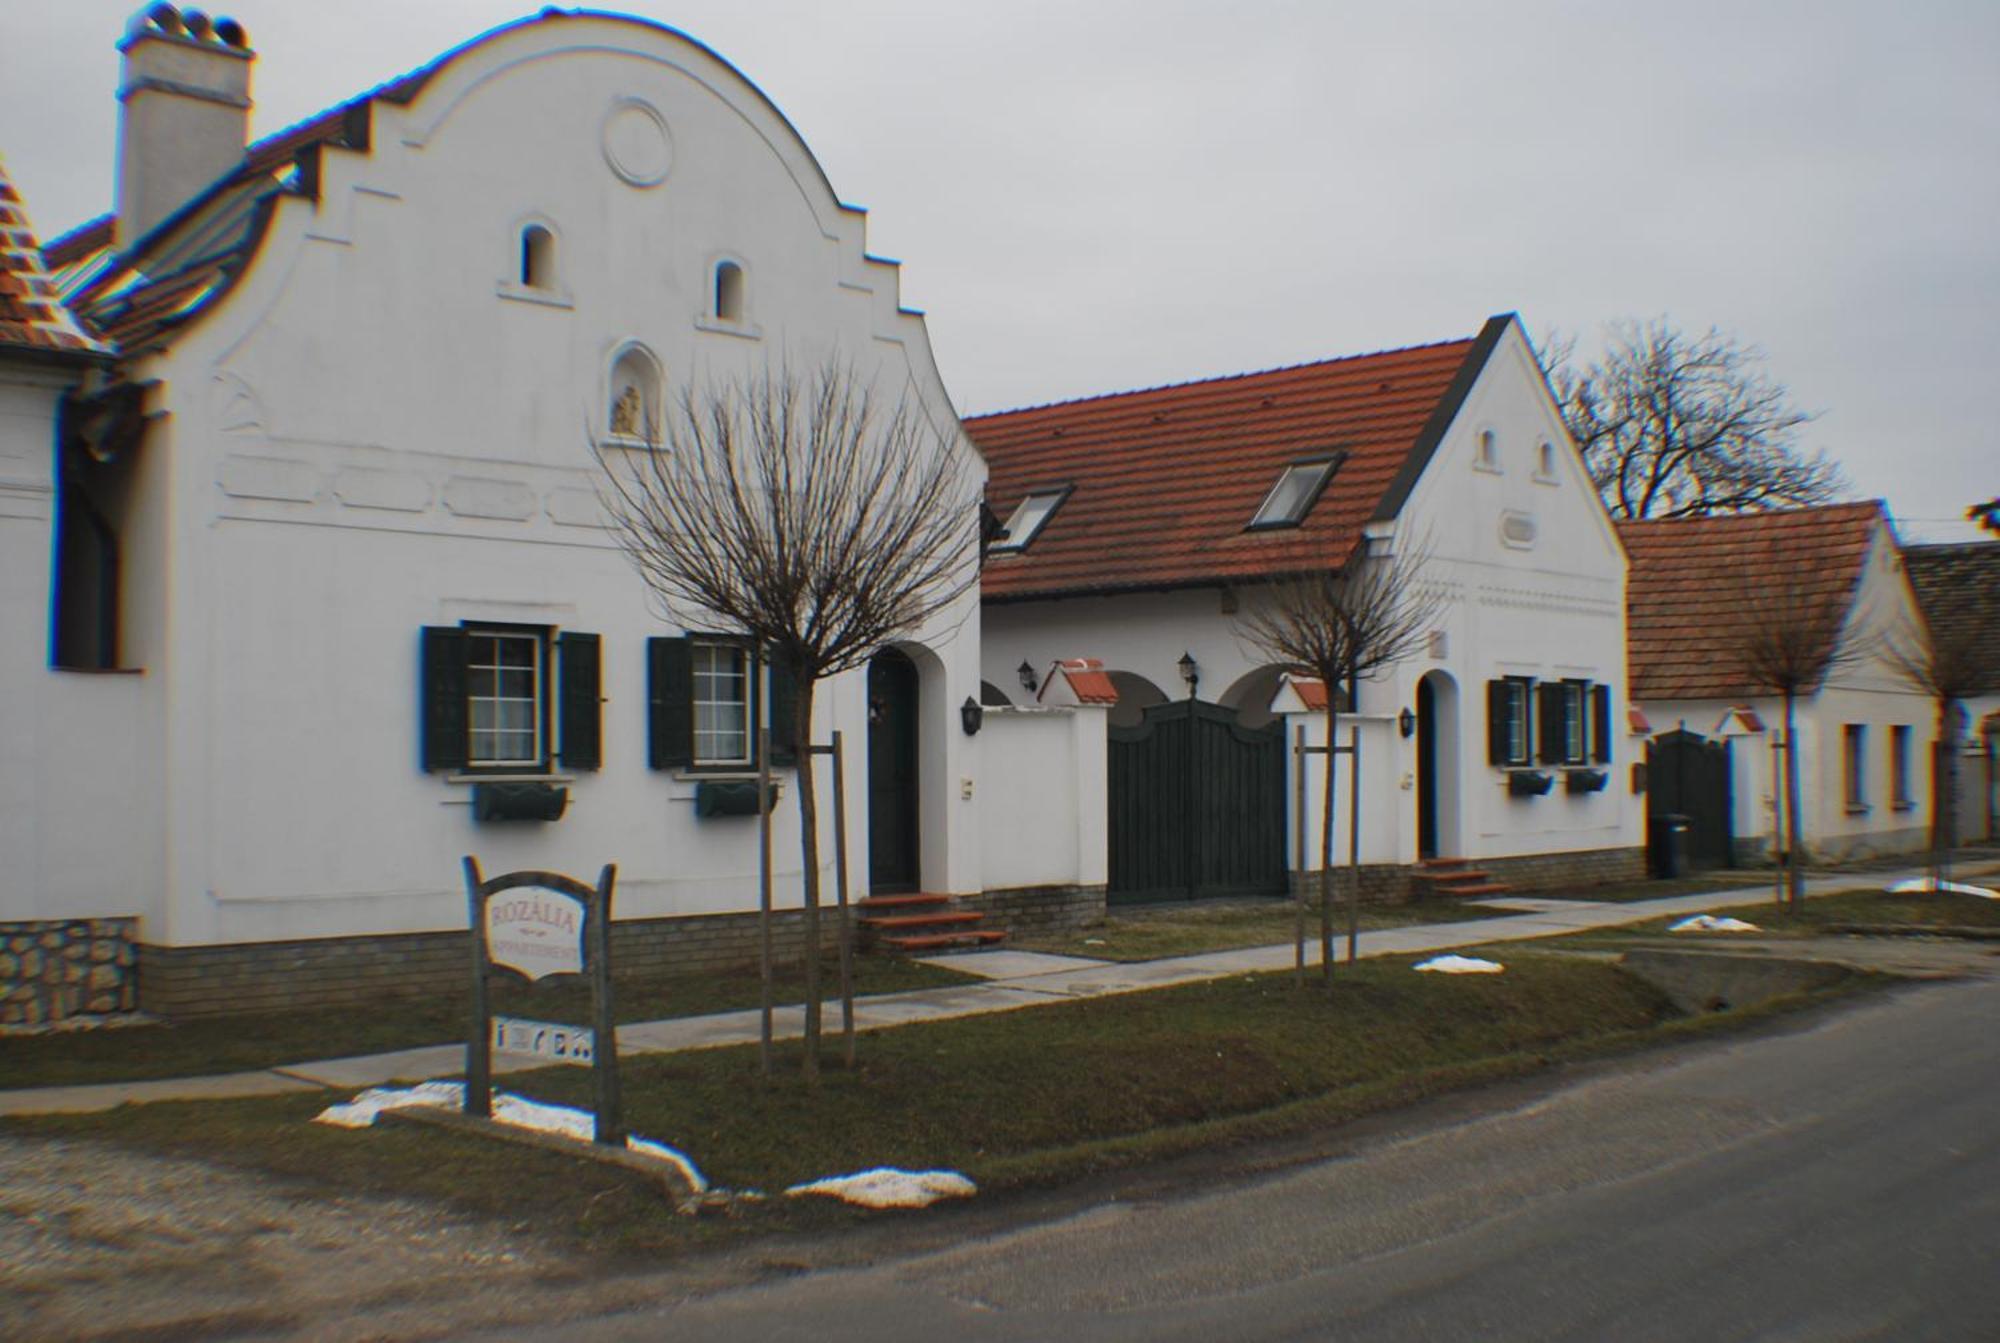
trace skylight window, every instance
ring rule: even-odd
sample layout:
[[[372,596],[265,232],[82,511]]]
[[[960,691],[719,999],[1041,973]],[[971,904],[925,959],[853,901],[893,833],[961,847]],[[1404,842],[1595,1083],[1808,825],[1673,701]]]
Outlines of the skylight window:
[[[1335,457],[1293,464],[1285,469],[1249,524],[1249,529],[1297,526],[1312,506],[1339,464],[1341,457]]]
[[[1024,549],[1040,531],[1070,492],[1070,486],[1031,492],[1021,500],[989,547],[989,552],[1016,552]]]

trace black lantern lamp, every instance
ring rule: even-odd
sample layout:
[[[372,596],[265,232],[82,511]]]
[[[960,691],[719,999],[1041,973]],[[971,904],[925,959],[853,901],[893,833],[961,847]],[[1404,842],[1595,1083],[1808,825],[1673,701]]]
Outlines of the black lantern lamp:
[[[1038,688],[1038,684],[1034,669],[1030,663],[1025,658],[1017,670],[1019,679],[1023,687],[1032,695]]]
[[[1416,730],[1417,720],[1411,709],[1405,707],[1400,713],[1397,721],[1400,734],[1403,738],[1407,739],[1413,736]]]
[[[1199,682],[1199,667],[1190,652],[1184,652],[1177,665],[1181,677],[1188,688],[1190,699],[1195,696]]]
[[[960,707],[963,732],[968,736],[976,735],[980,729],[983,722],[983,707],[973,696],[968,696]]]

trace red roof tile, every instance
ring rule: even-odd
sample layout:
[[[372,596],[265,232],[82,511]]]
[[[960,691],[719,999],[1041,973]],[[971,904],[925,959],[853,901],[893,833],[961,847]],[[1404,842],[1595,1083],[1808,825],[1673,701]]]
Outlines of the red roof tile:
[[[973,417],[964,426],[989,463],[988,503],[1004,519],[1028,492],[1070,484],[1075,488],[1024,551],[990,555],[981,582],[986,600],[1217,583],[1341,566],[1358,545],[1366,522],[1394,514],[1511,317],[1496,317],[1479,337]],[[1254,531],[1245,528],[1287,464],[1336,452],[1347,455],[1299,527]]]
[[[1908,546],[1902,551],[1906,571],[1928,625],[1945,647],[1963,640],[1979,667],[1978,693],[2000,692],[2000,541]]]
[[[1042,694],[1046,694],[1050,682],[1060,673],[1080,704],[1116,705],[1120,697],[1109,673],[1104,671],[1102,661],[1092,658],[1058,660],[1044,684]]]
[[[1787,591],[1806,603],[1852,603],[1876,525],[1887,525],[1879,500],[1809,509],[1714,517],[1619,522],[1617,526],[1630,560],[1627,596],[1628,649],[1632,699],[1646,701],[1748,697],[1767,692],[1744,666],[1741,649],[1770,609],[1754,595],[1765,590]]]
[[[82,357],[105,353],[105,345],[86,334],[63,302],[47,272],[22,200],[0,161],[0,349]]]

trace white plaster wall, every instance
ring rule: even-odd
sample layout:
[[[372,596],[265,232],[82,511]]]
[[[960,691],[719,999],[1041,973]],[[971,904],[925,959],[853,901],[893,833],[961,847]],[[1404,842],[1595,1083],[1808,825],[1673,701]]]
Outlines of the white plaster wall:
[[[1629,789],[1633,743],[1622,733],[1627,699],[1624,611],[1625,556],[1559,419],[1527,342],[1516,323],[1506,332],[1397,520],[1393,548],[1429,553],[1423,573],[1441,591],[1443,650],[1433,657],[1429,648],[1359,688],[1360,714],[1386,720],[1415,705],[1417,681],[1434,670],[1449,677],[1456,689],[1457,720],[1442,729],[1458,741],[1457,761],[1442,763],[1441,812],[1457,823],[1440,831],[1441,853],[1475,858],[1627,847],[1643,844],[1643,801]],[[1015,670],[1024,658],[1042,674],[1055,658],[1096,657],[1110,670],[1143,674],[1173,699],[1187,693],[1175,664],[1185,651],[1200,665],[1200,698],[1215,701],[1263,662],[1241,642],[1229,607],[1256,602],[1256,591],[1194,590],[988,605],[984,613],[984,678],[1018,703],[1026,699]],[[1604,792],[1570,797],[1561,788],[1533,800],[1508,797],[1505,772],[1486,764],[1486,682],[1513,673],[1548,679],[1582,677],[1611,686],[1615,752]],[[1392,733],[1371,757],[1383,771],[1364,823],[1368,861],[1417,861],[1416,742]],[[1523,548],[1502,541],[1501,520],[1509,512],[1533,518],[1535,540]],[[1501,456],[1497,473],[1474,467],[1477,435],[1493,429]],[[1555,472],[1542,476],[1536,454],[1544,441],[1555,445]]]
[[[142,738],[142,705],[149,688],[139,676],[66,672],[49,667],[53,552],[55,412],[60,391],[74,371],[0,364],[0,856],[0,919],[52,919],[155,914],[156,885],[146,879],[151,798],[135,766]]]
[[[983,887],[989,890],[1048,885],[1103,885],[1108,865],[1107,835],[1105,710],[1094,705],[1057,708],[994,708],[987,710],[981,734],[984,796],[980,811],[984,842]]]
[[[609,363],[627,341],[643,341],[665,368],[669,394],[692,379],[741,375],[788,358],[807,371],[836,351],[892,398],[906,394],[958,445],[969,498],[984,475],[935,373],[921,319],[898,308],[894,267],[864,259],[863,215],[839,205],[794,133],[740,77],[691,42],[634,22],[567,19],[521,27],[460,54],[407,109],[377,107],[371,153],[327,152],[321,200],[285,199],[245,280],[139,375],[165,382],[149,454],[171,441],[174,477],[151,494],[167,557],[140,624],[160,624],[165,759],[149,781],[167,800],[161,855],[167,916],[151,937],[180,944],[450,928],[464,921],[457,859],[476,852],[489,872],[530,865],[585,874],[619,863],[618,910],[629,917],[740,910],[755,905],[756,822],[693,819],[692,781],[645,768],[645,637],[673,632],[600,526],[588,437],[605,429]],[[572,779],[569,813],[557,824],[474,825],[467,787],[418,769],[418,628],[485,618],[599,633],[602,638],[604,768]],[[925,888],[977,890],[980,834],[963,782],[979,777],[978,743],[958,730],[956,704],[977,692],[978,612],[971,596],[910,640],[921,652]],[[820,687],[814,734],[842,729],[847,748],[854,892],[866,891],[866,703],[859,671]],[[661,185],[638,189],[611,172],[599,130],[617,98],[643,98],[672,132],[673,168]],[[558,302],[531,301],[509,287],[521,219],[545,218],[558,232]],[[699,321],[713,257],[726,251],[747,266],[750,324],[728,332]],[[774,842],[780,904],[797,903],[796,795],[788,774]],[[821,766],[822,856],[833,863],[831,781]]]
[[[1359,739],[1358,767],[1351,753],[1337,753],[1335,759],[1332,865],[1338,869],[1357,857],[1350,848],[1357,778],[1360,812],[1358,861],[1364,865],[1409,863],[1416,847],[1416,808],[1414,785],[1404,786],[1403,756],[1394,721],[1380,716],[1343,715],[1339,721],[1337,746],[1345,748]],[[1297,745],[1301,728],[1309,750],[1326,744],[1325,714],[1290,714],[1285,716],[1287,751],[1287,865],[1298,871],[1319,867],[1325,793],[1325,756],[1313,752],[1304,756],[1304,844],[1300,843]]]

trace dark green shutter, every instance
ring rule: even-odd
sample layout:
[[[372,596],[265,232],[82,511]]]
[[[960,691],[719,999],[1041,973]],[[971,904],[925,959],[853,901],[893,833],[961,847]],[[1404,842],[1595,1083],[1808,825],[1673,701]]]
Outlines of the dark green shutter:
[[[428,771],[459,769],[468,764],[467,682],[467,639],[461,627],[423,627],[421,643],[421,766]]]
[[[797,686],[795,675],[789,665],[774,660],[769,667],[769,691],[768,722],[771,733],[771,756],[773,765],[781,767],[795,766],[797,762],[794,740],[796,732]]]
[[[565,631],[557,639],[559,671],[559,739],[561,764],[568,769],[592,771],[601,767],[601,694],[600,639],[598,635]]]
[[[1488,718],[1489,764],[1503,766],[1510,763],[1509,747],[1514,701],[1509,681],[1502,679],[1488,681]]]
[[[1559,682],[1547,682],[1536,685],[1537,715],[1539,730],[1539,761],[1546,764],[1559,764],[1565,762],[1567,743],[1567,707],[1563,684]]]
[[[648,639],[649,766],[654,769],[687,768],[693,761],[692,670],[691,644],[687,638],[656,637]]]
[[[1595,685],[1590,688],[1592,723],[1592,759],[1598,763],[1608,763],[1612,758],[1611,733],[1611,707],[1609,686]]]

